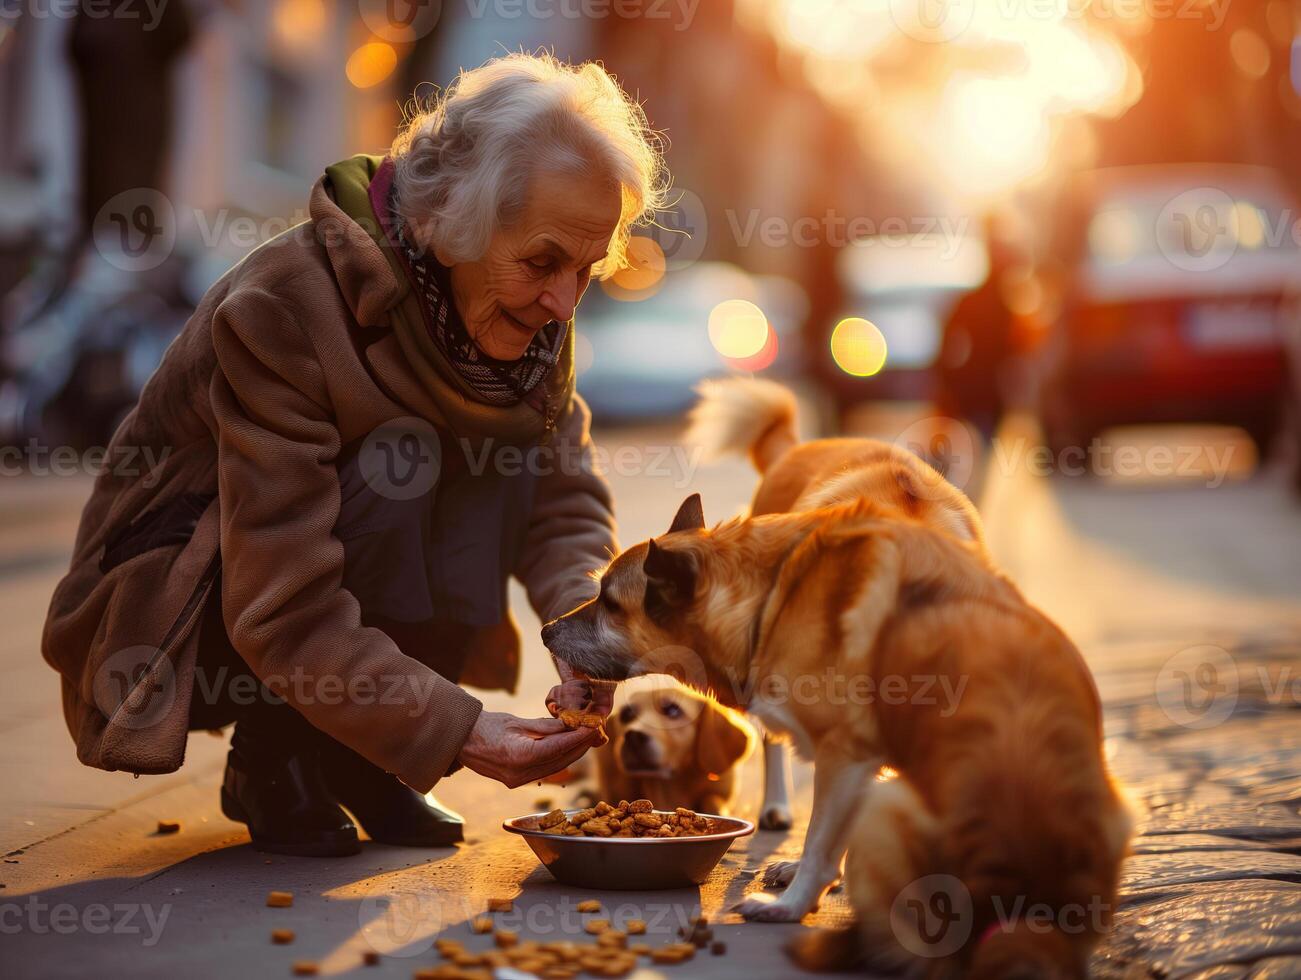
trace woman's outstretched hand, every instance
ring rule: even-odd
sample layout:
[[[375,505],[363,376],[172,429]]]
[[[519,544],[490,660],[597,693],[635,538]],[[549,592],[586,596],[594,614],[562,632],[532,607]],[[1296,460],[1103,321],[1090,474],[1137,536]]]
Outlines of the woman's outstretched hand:
[[[499,781],[511,788],[540,780],[573,764],[599,739],[599,730],[582,728],[571,730],[555,718],[523,719],[507,713],[482,711],[457,758],[462,764],[480,774]]]
[[[593,680],[576,671],[565,662],[557,659],[556,666],[562,682],[551,689],[545,699],[546,706],[553,716],[566,709],[579,709],[606,717],[612,712],[616,682]]]

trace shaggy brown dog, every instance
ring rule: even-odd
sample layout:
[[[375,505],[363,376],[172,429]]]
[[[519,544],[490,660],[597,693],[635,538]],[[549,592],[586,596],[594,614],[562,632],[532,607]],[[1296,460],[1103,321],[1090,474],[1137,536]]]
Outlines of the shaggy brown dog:
[[[1100,705],[1090,674],[1071,641],[982,560],[977,547],[869,501],[730,521],[706,531],[698,495],[685,501],[667,535],[625,550],[602,574],[600,596],[544,628],[543,639],[552,653],[595,678],[622,680],[697,656],[703,686],[724,703],[753,713],[815,763],[814,805],[802,858],[781,900],[746,899],[740,909],[748,918],[795,922],[813,908],[838,875],[845,847],[854,839],[852,894],[861,934],[889,964],[972,971],[972,975],[1079,976],[1114,902],[1117,872],[1130,822],[1103,763]],[[892,938],[891,909],[916,878],[947,875],[970,897],[969,929],[958,948],[930,958]],[[1080,931],[1032,931],[1018,910],[1043,906],[1061,923],[1077,909],[1104,909]],[[806,963],[834,960],[825,947],[815,940],[799,954]],[[899,774],[892,783],[873,783],[883,764]]]
[[[815,509],[826,505],[867,499],[900,516],[908,516],[974,544],[987,561],[983,525],[971,501],[924,460],[893,444],[869,438],[838,438],[799,442],[796,398],[788,388],[769,380],[734,377],[703,382],[684,442],[699,446],[710,458],[731,454],[747,455],[762,477],[752,500],[750,516]],[[767,732],[763,733],[764,789],[759,814],[760,829],[787,830],[793,823],[790,805],[790,768],[784,744]],[[771,872],[775,882],[787,872],[779,867]]]

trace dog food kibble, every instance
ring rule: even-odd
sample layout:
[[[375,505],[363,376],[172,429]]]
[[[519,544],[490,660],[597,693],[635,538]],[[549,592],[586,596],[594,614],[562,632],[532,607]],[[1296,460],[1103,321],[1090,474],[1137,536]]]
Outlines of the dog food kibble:
[[[565,709],[560,711],[558,717],[565,726],[572,729],[583,728],[601,728],[606,718],[600,714],[587,712],[577,709]]]
[[[646,924],[644,920],[638,919],[630,919],[626,921],[624,928],[629,935],[641,935],[646,933]]]
[[[674,943],[652,950],[651,956],[652,962],[664,964],[674,964],[683,962],[693,957],[695,952],[695,947],[690,943]]]
[[[634,955],[643,956],[651,956],[651,948],[649,944],[643,943],[637,943],[629,945],[628,951]]]
[[[544,833],[573,836],[581,835],[605,838],[652,837],[662,838],[703,835],[711,832],[711,821],[681,806],[672,812],[653,810],[650,800],[638,800],[633,802],[621,801],[618,806],[602,801],[591,807],[579,810],[567,815],[561,810],[554,810],[538,819],[537,828]]]
[[[627,944],[627,935],[616,929],[608,929],[597,936],[597,946],[605,948],[625,948]]]
[[[594,919],[587,921],[584,925],[584,930],[590,934],[596,935],[605,932],[609,927],[609,921],[604,919]]]
[[[162,835],[169,835],[179,832],[181,826],[179,822],[158,820],[157,825],[157,834]]]
[[[489,898],[487,905],[487,910],[491,913],[510,913],[513,909],[513,899]]]
[[[578,912],[583,913],[598,912],[602,909],[599,900],[584,900],[577,903],[576,907]]]
[[[318,974],[319,970],[318,966],[315,962],[309,961],[297,961],[293,963],[292,970],[293,974],[297,976],[314,976]]]
[[[684,940],[691,943],[697,948],[704,949],[713,938],[713,931],[708,926],[705,920],[696,920],[689,930],[682,930],[680,934]]]
[[[498,929],[495,933],[494,939],[497,947],[504,949],[513,947],[518,944],[518,933],[510,930]]]
[[[546,830],[564,824],[567,819],[566,815],[562,809],[554,809],[544,816],[539,818],[538,825],[540,829]]]
[[[486,915],[482,915],[474,918],[471,922],[472,931],[477,934],[485,934],[492,931],[494,924],[492,919]]]
[[[379,965],[381,960],[380,955],[376,950],[367,950],[362,953],[363,964],[367,966],[375,966]]]
[[[293,906],[293,893],[285,891],[273,891],[268,894],[266,902],[267,907],[276,908],[285,908]]]
[[[295,938],[294,930],[280,928],[272,930],[271,935],[272,942],[276,944],[289,944],[293,942]]]
[[[715,956],[720,956],[725,954],[727,950],[726,942],[721,941],[714,941],[710,946],[710,953]]]

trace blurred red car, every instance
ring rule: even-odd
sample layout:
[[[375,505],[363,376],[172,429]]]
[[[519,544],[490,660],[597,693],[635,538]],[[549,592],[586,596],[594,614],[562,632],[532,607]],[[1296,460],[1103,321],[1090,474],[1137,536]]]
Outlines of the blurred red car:
[[[1104,169],[1082,175],[1068,190],[1055,218],[1053,257],[1062,263],[1056,284],[1060,307],[1045,342],[1040,407],[1046,440],[1056,453],[1069,446],[1085,446],[1108,426],[1186,421],[1235,424],[1244,428],[1265,452],[1278,425],[1287,384],[1282,322],[1301,282],[1301,217],[1283,183],[1273,171],[1236,164]]]

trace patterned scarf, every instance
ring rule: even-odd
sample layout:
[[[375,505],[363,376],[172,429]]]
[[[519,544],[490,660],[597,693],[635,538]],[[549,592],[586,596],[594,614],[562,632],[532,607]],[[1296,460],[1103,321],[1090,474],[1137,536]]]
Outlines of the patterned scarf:
[[[422,302],[430,332],[441,352],[484,402],[495,405],[511,405],[519,402],[544,381],[558,361],[567,334],[568,324],[551,320],[535,335],[526,351],[516,360],[506,361],[493,358],[482,351],[468,332],[451,299],[449,271],[433,257],[408,241],[404,229],[398,227],[397,237]]]

